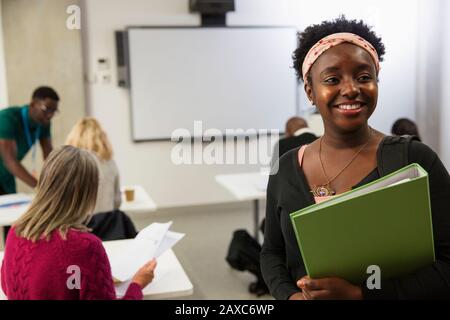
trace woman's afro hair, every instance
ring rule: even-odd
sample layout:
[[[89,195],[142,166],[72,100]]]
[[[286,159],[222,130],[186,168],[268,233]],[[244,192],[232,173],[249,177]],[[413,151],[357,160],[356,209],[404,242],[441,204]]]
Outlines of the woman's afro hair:
[[[302,32],[298,34],[298,47],[293,54],[293,66],[296,71],[297,76],[299,80],[303,80],[302,75],[302,67],[304,59],[309,51],[318,41],[327,36],[336,33],[346,32],[353,33],[367,40],[376,50],[381,62],[385,53],[385,48],[380,37],[378,37],[371,29],[371,28],[362,21],[352,20],[347,20],[345,16],[343,15],[336,19],[329,21],[324,21],[320,24],[311,25]]]

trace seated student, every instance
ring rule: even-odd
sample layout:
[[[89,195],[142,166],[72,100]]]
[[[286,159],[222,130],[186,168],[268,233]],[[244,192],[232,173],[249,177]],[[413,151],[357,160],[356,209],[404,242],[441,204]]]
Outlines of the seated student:
[[[349,20],[341,18],[308,27],[299,36],[299,45],[294,54],[294,66],[310,101],[318,108],[324,123],[324,135],[313,143],[290,151],[281,158],[278,172],[270,176],[268,185],[265,232],[261,255],[261,267],[264,278],[272,295],[277,299],[411,299],[450,298],[450,176],[436,153],[424,144],[401,137],[386,136],[368,125],[368,120],[377,106],[379,64],[385,51],[382,41],[363,21]],[[388,150],[406,152],[408,156],[407,163],[418,163],[428,172],[436,261],[413,273],[392,279],[381,278],[381,290],[370,290],[364,285],[353,284],[343,279],[332,277],[317,279],[308,279],[290,219],[289,214],[335,195],[340,194],[380,178],[380,174],[390,173],[380,169],[383,164],[381,155]],[[393,172],[403,166],[392,162]]]
[[[274,154],[272,158],[272,165],[284,154],[290,150],[312,142],[318,138],[309,128],[306,120],[300,117],[292,117],[286,122],[285,131],[285,136],[277,142],[274,147]],[[277,149],[278,151],[278,158],[277,155]]]
[[[417,125],[412,121],[406,118],[401,118],[397,120],[396,120],[393,125],[391,131],[392,135],[398,136],[407,135],[411,135],[416,136],[420,141],[421,139],[418,130]]]
[[[90,152],[69,146],[65,146],[52,152],[44,164],[37,186],[37,193],[27,212],[15,223],[8,234],[1,271],[1,286],[8,299],[21,300],[39,299],[80,300],[98,299],[107,300],[116,298],[109,261],[100,239],[88,232],[85,223],[95,206],[98,184],[98,175],[97,160]],[[153,280],[156,261],[152,260],[143,266],[134,276],[123,299],[142,299],[142,289]],[[78,271],[79,279],[74,281],[70,280],[74,269]]]
[[[121,204],[121,195],[118,169],[113,158],[112,148],[105,131],[102,128],[97,120],[93,118],[87,117],[77,122],[69,134],[66,140],[66,144],[93,152],[97,157],[99,161],[99,168],[100,174],[96,205],[92,218],[87,226],[93,230],[91,231],[103,240],[114,240],[126,238],[132,238],[137,234],[134,226],[130,219],[123,213],[118,211]]]

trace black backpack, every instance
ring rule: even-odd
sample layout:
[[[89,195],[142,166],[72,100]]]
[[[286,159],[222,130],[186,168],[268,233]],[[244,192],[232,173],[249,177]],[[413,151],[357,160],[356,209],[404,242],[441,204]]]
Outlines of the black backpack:
[[[90,231],[103,241],[117,240],[126,239],[130,239],[134,238],[137,234],[136,228],[130,218],[123,212],[119,210],[114,210],[114,211],[103,213],[98,213],[92,216],[87,226],[92,230]]]
[[[382,148],[379,148],[377,155],[378,171],[380,177],[387,175],[409,164],[410,164],[409,157],[409,150],[411,142],[415,140],[420,142],[420,139],[418,137],[410,135],[406,135],[402,136],[387,136],[383,139],[382,144]]]
[[[270,293],[263,279],[260,267],[260,259],[261,245],[245,230],[242,229],[234,231],[231,243],[230,243],[226,260],[232,268],[242,271],[248,271],[257,277],[257,280],[249,285],[249,292],[259,296]]]
[[[269,291],[263,279],[260,267],[260,259],[261,245],[245,230],[240,229],[234,232],[228,251],[226,260],[232,268],[242,271],[248,271],[257,277],[256,282],[251,283],[249,287],[249,291],[259,296],[270,292]],[[382,145],[377,154],[378,172],[381,177],[393,172],[409,164],[409,148],[410,144],[413,140],[420,141],[416,136],[386,136],[381,143]],[[262,232],[264,232],[265,219],[262,220],[261,227]]]

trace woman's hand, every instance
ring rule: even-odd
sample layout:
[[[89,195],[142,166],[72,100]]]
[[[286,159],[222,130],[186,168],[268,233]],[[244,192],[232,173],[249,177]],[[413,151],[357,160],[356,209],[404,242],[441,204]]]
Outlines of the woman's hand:
[[[156,267],[157,263],[156,264],[156,259],[153,259],[147,263],[137,271],[132,280],[132,282],[139,284],[142,289],[144,288],[153,280],[154,276],[154,271]]]
[[[289,300],[305,300],[304,296],[302,292],[298,292],[296,293],[295,293],[289,297]]]
[[[297,282],[297,286],[302,290],[303,295],[306,300],[313,300],[336,299],[342,299],[363,300],[362,291],[360,287],[354,285],[343,279],[334,277],[329,278],[315,279],[310,279],[307,275]]]

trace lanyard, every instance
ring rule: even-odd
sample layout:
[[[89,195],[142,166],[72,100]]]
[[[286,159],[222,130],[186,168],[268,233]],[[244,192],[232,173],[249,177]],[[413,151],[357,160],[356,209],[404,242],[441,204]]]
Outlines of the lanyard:
[[[32,172],[35,176],[36,172],[36,148],[35,143],[38,138],[39,138],[40,134],[41,127],[39,125],[37,128],[35,132],[34,139],[32,139],[31,134],[30,127],[30,123],[28,115],[28,107],[23,107],[21,111],[22,119],[24,128],[25,136],[27,141],[28,147],[32,149]]]

